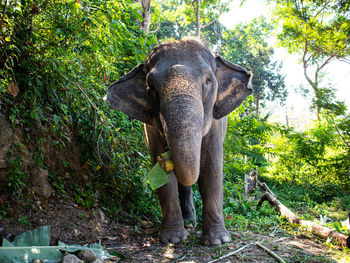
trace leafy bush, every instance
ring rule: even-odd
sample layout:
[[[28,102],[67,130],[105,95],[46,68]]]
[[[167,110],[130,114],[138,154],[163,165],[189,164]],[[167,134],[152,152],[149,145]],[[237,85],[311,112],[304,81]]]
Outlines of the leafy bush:
[[[271,176],[275,177],[287,182],[295,182],[299,184],[320,186],[324,189],[323,194],[327,192],[336,194],[341,189],[345,190],[349,189],[349,175],[350,168],[349,163],[344,162],[349,158],[349,151],[341,141],[334,128],[326,122],[316,122],[309,130],[302,132],[296,132],[292,129],[280,127],[271,139],[271,151],[274,157],[268,169]],[[328,195],[324,195],[326,198]]]
[[[227,178],[237,179],[247,173],[252,168],[258,167],[263,168],[267,166],[268,164],[266,157],[269,151],[268,139],[273,130],[273,125],[267,123],[267,119],[254,114],[247,114],[252,100],[252,96],[237,109],[228,116],[228,122],[227,133],[224,144],[224,173]]]
[[[13,125],[17,123],[23,127],[37,128],[48,122],[53,132],[64,136],[67,131],[66,127],[74,122],[74,131],[82,148],[83,157],[82,163],[88,161],[89,167],[94,173],[92,178],[102,198],[112,212],[128,205],[127,200],[134,202],[146,202],[141,199],[143,170],[150,166],[143,138],[141,124],[114,110],[103,101],[109,83],[118,78],[144,60],[148,52],[157,43],[153,35],[145,35],[138,23],[142,18],[139,12],[140,6],[132,0],[123,2],[94,0],[84,1],[80,4],[76,1],[19,1],[13,1],[4,9],[5,17],[1,21],[5,27],[0,48],[0,93],[1,111],[6,115]],[[51,175],[50,180],[64,192],[64,184],[59,183],[59,175]],[[82,191],[76,191],[77,201],[95,194],[86,194]],[[45,166],[40,155],[36,153],[37,164]],[[56,142],[64,147],[64,142]],[[26,138],[32,141],[36,138]],[[93,191],[87,187],[86,191]]]

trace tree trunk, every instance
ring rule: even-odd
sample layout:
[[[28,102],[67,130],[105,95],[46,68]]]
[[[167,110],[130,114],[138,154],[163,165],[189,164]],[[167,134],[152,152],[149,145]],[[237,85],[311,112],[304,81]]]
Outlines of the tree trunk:
[[[256,96],[256,114],[258,115],[259,114],[260,100],[260,93],[257,93]]]
[[[140,22],[140,26],[143,31],[147,34],[149,33],[149,31],[151,23],[151,0],[134,0],[137,2],[141,4],[143,10],[142,13],[140,12],[142,15],[143,19],[144,20]]]

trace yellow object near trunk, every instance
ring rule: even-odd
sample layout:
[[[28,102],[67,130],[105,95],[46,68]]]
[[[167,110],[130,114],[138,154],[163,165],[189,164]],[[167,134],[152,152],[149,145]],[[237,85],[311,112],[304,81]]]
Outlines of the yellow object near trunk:
[[[166,172],[170,172],[170,171],[174,170],[174,164],[171,159],[170,156],[170,152],[168,151],[161,154],[157,157],[157,159],[161,166]]]
[[[170,153],[169,151],[161,154],[157,157],[158,162],[154,166],[148,174],[146,178],[147,182],[150,186],[152,190],[154,190],[164,185],[169,182],[168,176],[171,171],[174,170],[174,165],[170,157]]]

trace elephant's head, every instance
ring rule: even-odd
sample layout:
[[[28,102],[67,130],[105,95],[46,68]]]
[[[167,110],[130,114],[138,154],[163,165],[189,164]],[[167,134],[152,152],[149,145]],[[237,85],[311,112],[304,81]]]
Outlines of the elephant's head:
[[[201,145],[202,139],[208,132],[214,119],[220,119],[238,107],[247,96],[252,92],[251,85],[252,75],[242,67],[235,65],[219,56],[214,57],[210,51],[197,41],[191,40],[182,40],[159,45],[148,57],[145,63],[138,66],[109,87],[107,97],[112,107],[125,113],[131,117],[151,125],[158,119],[166,138],[175,167],[175,175],[180,183],[186,186],[194,184],[197,180],[199,175]]]

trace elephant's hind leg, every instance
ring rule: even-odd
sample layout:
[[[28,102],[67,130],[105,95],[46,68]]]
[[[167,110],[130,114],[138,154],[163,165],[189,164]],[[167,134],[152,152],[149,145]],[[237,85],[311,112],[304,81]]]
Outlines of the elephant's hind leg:
[[[180,203],[181,207],[182,214],[185,225],[191,224],[195,225],[196,223],[196,212],[193,199],[192,190],[192,186],[184,186],[179,183],[178,182],[178,187]]]

